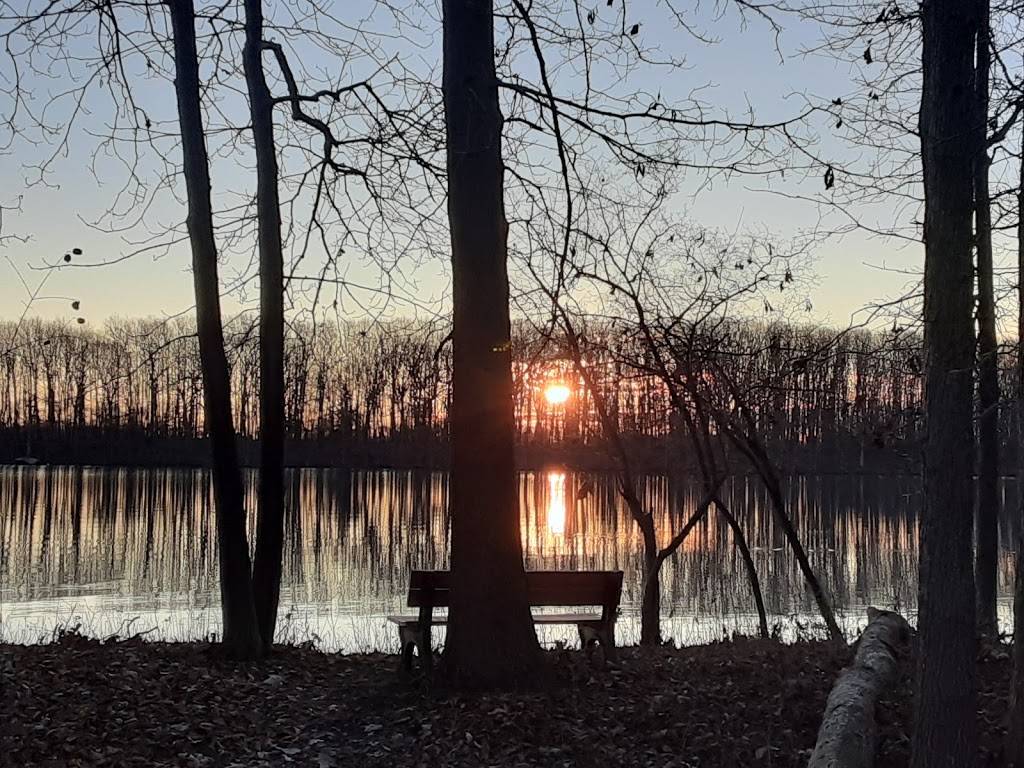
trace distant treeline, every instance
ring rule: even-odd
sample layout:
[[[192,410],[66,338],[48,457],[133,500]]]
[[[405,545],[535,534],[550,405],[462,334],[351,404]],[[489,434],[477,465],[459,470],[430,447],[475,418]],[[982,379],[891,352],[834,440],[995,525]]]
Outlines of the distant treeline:
[[[0,460],[29,456],[53,463],[128,464],[204,464],[202,385],[195,333],[190,320],[111,319],[99,328],[36,320],[0,323],[3,387],[0,397]],[[763,381],[762,394],[750,402],[765,439],[786,469],[799,471],[904,470],[916,463],[921,416],[920,341],[906,334],[861,331],[845,333],[790,325],[750,322],[733,324],[727,336],[730,354],[744,382]],[[288,462],[298,465],[377,466],[443,466],[446,460],[447,408],[451,393],[451,363],[447,327],[439,322],[401,321],[290,326],[286,354]],[[555,341],[520,323],[513,334],[514,388],[521,464],[529,466],[558,462],[589,469],[609,466],[592,400]],[[643,374],[643,351],[627,333],[610,328],[588,330],[589,348],[605,350],[587,362],[604,373],[597,377],[625,437],[650,469],[663,469],[680,460],[669,401],[656,378]],[[252,324],[237,319],[227,330],[232,366],[235,421],[245,461],[255,464],[259,425],[257,337]],[[566,403],[550,403],[545,392],[557,383],[572,391]],[[1007,435],[1015,415],[1009,406],[1003,409],[1002,428]]]

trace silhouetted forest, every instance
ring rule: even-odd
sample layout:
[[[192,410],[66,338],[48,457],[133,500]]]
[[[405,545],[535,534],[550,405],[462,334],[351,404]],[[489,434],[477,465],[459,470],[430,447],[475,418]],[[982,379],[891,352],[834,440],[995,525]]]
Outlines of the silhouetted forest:
[[[11,353],[3,357],[3,389],[0,398],[0,456],[7,460],[28,455],[51,463],[204,465],[201,370],[194,329],[189,320],[113,319],[96,329],[34,319],[22,325]],[[920,339],[912,334],[861,330],[847,333],[778,323],[738,322],[723,337],[735,367],[760,395],[750,401],[767,441],[788,469],[799,471],[906,471],[917,463],[921,410]],[[447,409],[451,394],[451,357],[446,324],[412,320],[290,327],[287,335],[285,369],[287,455],[290,464],[345,466],[445,466],[447,456]],[[518,323],[513,333],[514,391],[520,464],[529,467],[557,461],[590,469],[608,466],[592,399],[555,339]],[[590,363],[624,433],[649,468],[662,470],[679,452],[665,450],[675,433],[665,392],[656,377],[643,374],[643,351],[631,338],[610,328],[589,331],[590,350],[604,350]],[[257,335],[251,325],[237,319],[228,329],[235,416],[245,463],[255,465],[259,427],[259,360]],[[1000,435],[1009,448],[1005,466],[1014,466],[1011,435],[1016,411],[1009,404],[1001,410]],[[565,403],[550,403],[544,393],[553,383],[568,386],[572,394]],[[1001,378],[1007,401],[1012,390],[1008,360]],[[14,323],[0,324],[0,339],[12,340]]]

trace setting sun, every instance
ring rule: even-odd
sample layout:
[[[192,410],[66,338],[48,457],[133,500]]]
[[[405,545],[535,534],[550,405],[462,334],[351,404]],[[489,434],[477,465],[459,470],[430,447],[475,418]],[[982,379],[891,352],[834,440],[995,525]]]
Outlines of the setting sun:
[[[551,384],[545,389],[544,394],[545,398],[549,404],[556,405],[561,405],[567,402],[571,395],[570,388],[563,384]]]

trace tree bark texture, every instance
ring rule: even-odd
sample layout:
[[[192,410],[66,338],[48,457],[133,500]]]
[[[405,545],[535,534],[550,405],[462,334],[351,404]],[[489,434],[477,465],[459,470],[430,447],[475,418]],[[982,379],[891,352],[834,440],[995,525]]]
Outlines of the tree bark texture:
[[[443,92],[447,133],[448,207],[452,249],[453,297],[453,389],[450,418],[452,452],[450,501],[452,518],[451,565],[453,584],[444,663],[448,680],[461,687],[509,687],[533,677],[541,659],[527,599],[513,450],[514,428],[507,260],[501,148],[502,123],[494,64],[493,3],[489,0],[443,0]]]
[[[978,757],[975,717],[975,601],[973,544],[973,369],[974,351],[972,229],[974,152],[964,150],[974,145],[974,58],[978,19],[977,3],[960,0],[924,0],[922,7],[922,50],[923,90],[919,116],[925,199],[924,331],[926,352],[925,399],[927,433],[924,451],[924,508],[920,525],[919,650],[917,657],[915,718],[912,742],[912,768],[967,768]]]

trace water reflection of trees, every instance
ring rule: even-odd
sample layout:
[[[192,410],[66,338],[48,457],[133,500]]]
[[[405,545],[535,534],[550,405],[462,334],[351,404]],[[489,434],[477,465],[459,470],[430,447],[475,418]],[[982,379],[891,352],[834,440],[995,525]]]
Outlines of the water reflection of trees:
[[[209,477],[202,471],[56,468],[0,470],[0,573],[5,603],[54,600],[69,606],[87,595],[120,595],[139,608],[162,600],[200,607],[215,603],[218,592]],[[346,616],[377,616],[402,604],[409,568],[444,568],[447,564],[447,480],[445,474],[390,471],[305,470],[289,473],[287,534],[282,605]],[[789,501],[812,562],[839,606],[855,613],[866,604],[912,608],[916,600],[918,487],[914,478],[850,477],[794,477],[788,485]],[[610,477],[567,473],[559,483],[543,472],[520,475],[524,544],[530,569],[622,569],[627,572],[623,601],[627,611],[640,601],[641,550],[639,538]],[[728,525],[712,514],[697,527],[664,571],[663,614],[719,619],[752,614],[753,601]],[[743,520],[771,613],[813,615],[813,602],[771,516],[763,490],[756,481],[737,478],[725,490],[728,504]],[[668,523],[689,515],[698,501],[694,486],[654,475],[643,480],[644,502]],[[1003,615],[1008,617],[1013,555],[1006,544],[1001,552],[999,575]],[[254,523],[257,477],[249,474],[246,487],[248,509]],[[1009,515],[1002,520],[1002,541],[1013,541]],[[1012,484],[1004,487],[1007,505],[1015,504]]]

